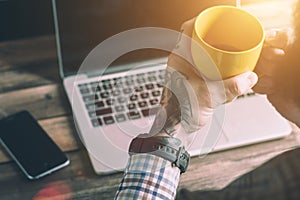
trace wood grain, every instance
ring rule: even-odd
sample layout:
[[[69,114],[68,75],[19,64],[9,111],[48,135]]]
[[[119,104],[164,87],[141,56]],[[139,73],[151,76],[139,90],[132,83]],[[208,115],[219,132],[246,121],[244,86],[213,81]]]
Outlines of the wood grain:
[[[47,67],[51,64],[57,64],[57,56],[56,52],[55,39],[54,35],[47,35],[33,38],[29,38],[18,40],[3,42],[0,43],[0,72],[15,69],[25,68],[35,66],[43,67],[44,63]]]
[[[42,119],[69,114],[70,114],[70,107],[66,96],[64,92],[61,84],[52,84],[50,85],[46,85],[35,87],[33,87],[21,90],[17,90],[0,94],[0,102],[2,115],[8,115],[19,111],[24,109],[30,111],[36,119]]]
[[[39,180],[31,181],[27,180],[16,167],[13,163],[4,164],[0,165],[0,186],[1,184],[0,195],[1,199],[30,199],[42,189],[46,187],[50,184],[58,182],[66,184],[72,189],[72,199],[112,199],[122,176],[122,173],[118,173],[107,176],[97,176],[92,171],[88,160],[84,152],[73,152],[67,154],[71,161],[71,164],[65,168]]]

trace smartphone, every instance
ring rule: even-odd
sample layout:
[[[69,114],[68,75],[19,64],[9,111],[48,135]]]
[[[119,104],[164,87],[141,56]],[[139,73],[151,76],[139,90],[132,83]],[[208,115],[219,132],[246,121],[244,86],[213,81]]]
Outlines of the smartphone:
[[[9,154],[15,161],[20,168],[29,179],[37,179],[42,177],[66,166],[69,164],[69,160],[67,157],[48,135],[28,111],[22,111],[17,113],[0,120],[0,141]]]

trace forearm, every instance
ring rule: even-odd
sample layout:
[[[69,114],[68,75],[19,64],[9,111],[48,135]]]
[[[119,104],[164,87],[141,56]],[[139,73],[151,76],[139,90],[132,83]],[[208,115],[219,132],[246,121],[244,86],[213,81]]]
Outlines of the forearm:
[[[150,153],[131,155],[128,162],[128,166],[126,168],[124,176],[117,192],[116,199],[126,199],[130,198],[137,199],[150,199],[154,198],[163,199],[174,199],[179,180],[180,172],[179,168],[175,166],[169,161],[160,157],[153,155]],[[167,136],[171,137],[178,134],[181,129],[181,112],[178,100],[171,89],[174,89],[174,85],[172,86],[171,82],[178,81],[178,78],[185,78],[182,76],[177,76],[180,74],[170,74],[167,69],[166,80],[160,104],[160,108],[157,114],[149,135],[149,137],[154,136]]]

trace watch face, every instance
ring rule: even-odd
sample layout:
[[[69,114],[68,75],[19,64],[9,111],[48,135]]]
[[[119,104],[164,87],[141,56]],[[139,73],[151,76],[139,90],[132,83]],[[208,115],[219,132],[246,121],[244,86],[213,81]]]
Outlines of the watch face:
[[[186,151],[184,147],[180,147],[180,150],[181,154],[179,154],[177,158],[178,158],[179,162],[179,166],[178,166],[181,172],[182,173],[186,172],[188,165],[189,165],[190,157],[189,153]]]

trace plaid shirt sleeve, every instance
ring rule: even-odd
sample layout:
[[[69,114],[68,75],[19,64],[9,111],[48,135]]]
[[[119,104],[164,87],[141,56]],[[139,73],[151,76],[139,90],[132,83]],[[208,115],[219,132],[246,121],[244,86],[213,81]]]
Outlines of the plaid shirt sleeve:
[[[130,156],[128,164],[125,171],[124,176],[121,182],[115,197],[117,199],[169,199],[174,199],[176,194],[176,190],[179,182],[180,170],[176,167],[172,166],[171,162],[157,156],[149,154],[138,154]]]

